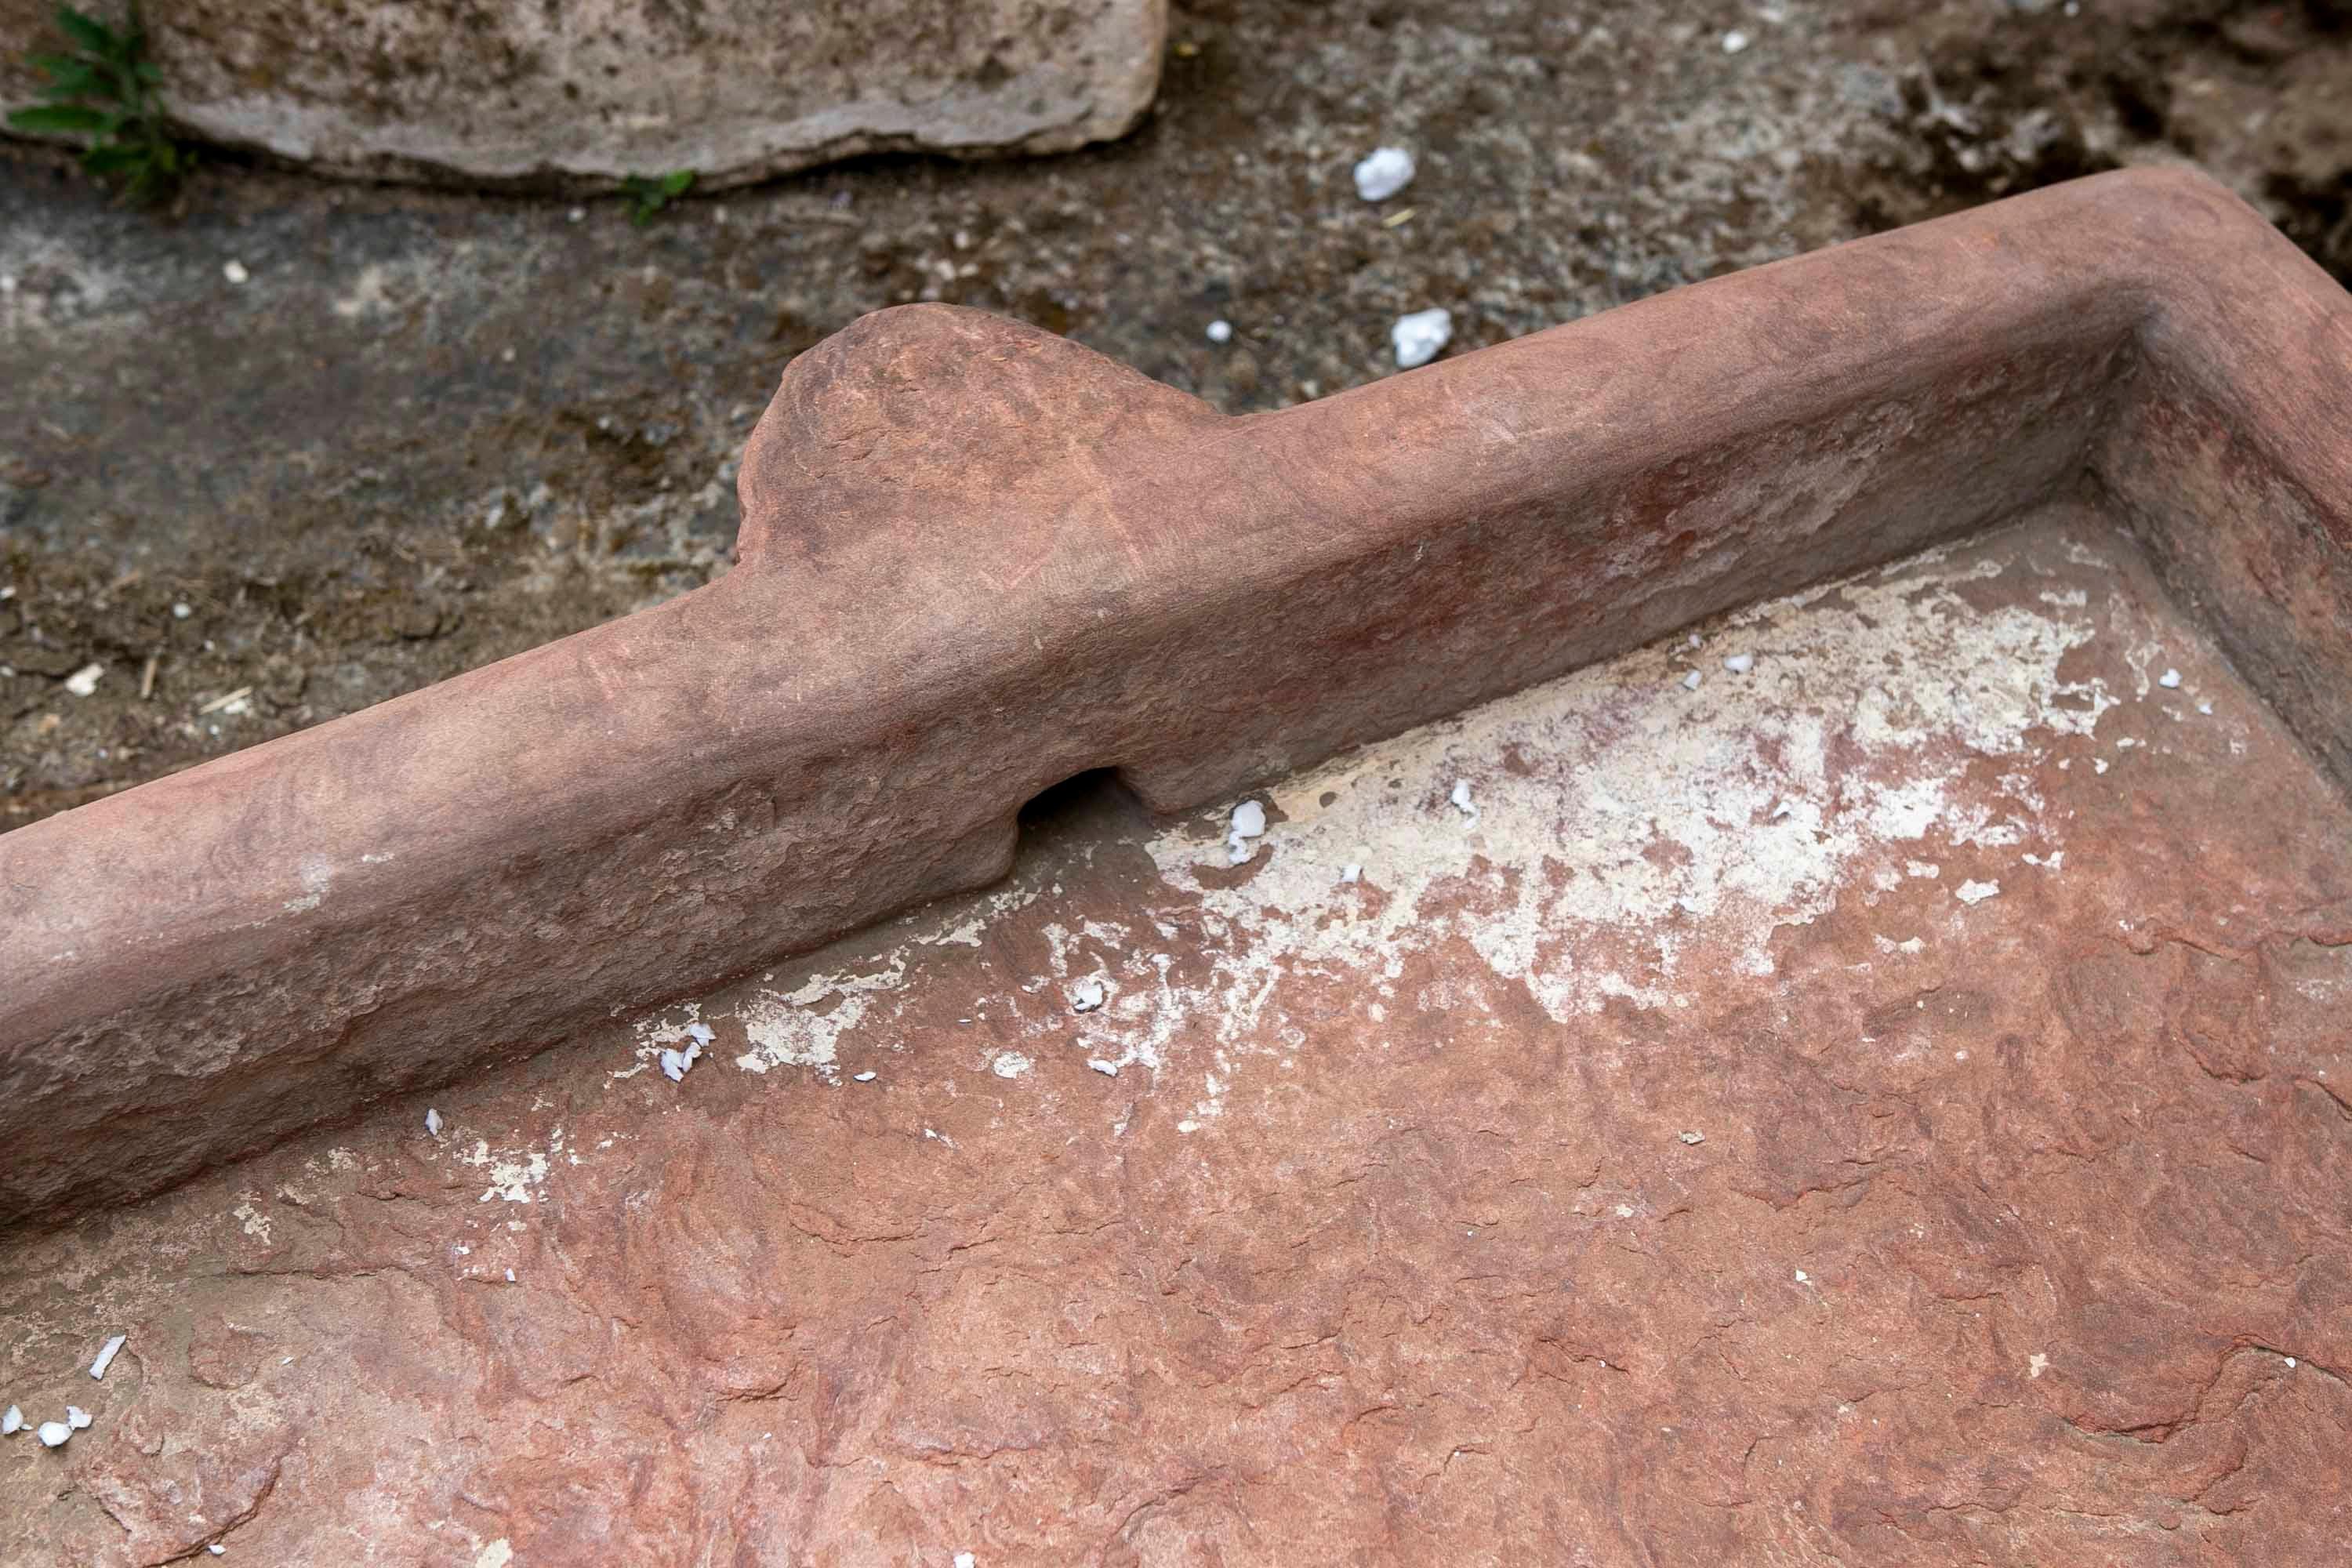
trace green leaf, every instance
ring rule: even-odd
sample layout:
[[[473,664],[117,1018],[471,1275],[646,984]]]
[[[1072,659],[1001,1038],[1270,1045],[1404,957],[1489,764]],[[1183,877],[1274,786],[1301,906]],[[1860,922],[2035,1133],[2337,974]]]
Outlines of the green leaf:
[[[140,80],[151,85],[157,85],[162,82],[163,77],[159,68],[148,61],[142,59],[134,62],[134,71]]]
[[[78,105],[52,104],[14,111],[8,117],[8,123],[16,130],[34,132],[95,133],[110,129],[109,116],[96,109]]]
[[[112,58],[121,53],[122,43],[114,33],[95,18],[68,5],[60,5],[55,17],[58,27],[81,47],[102,57]]]
[[[122,173],[146,164],[150,161],[146,150],[137,146],[117,144],[95,147],[84,153],[81,162],[84,168],[92,174],[110,174]]]
[[[658,186],[664,197],[676,197],[685,194],[694,185],[697,176],[693,170],[678,170],[663,176]]]

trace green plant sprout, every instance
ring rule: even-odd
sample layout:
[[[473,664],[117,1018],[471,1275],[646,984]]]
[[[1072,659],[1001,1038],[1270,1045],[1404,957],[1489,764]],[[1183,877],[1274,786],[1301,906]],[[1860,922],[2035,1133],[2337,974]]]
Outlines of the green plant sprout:
[[[685,195],[694,185],[697,176],[693,170],[677,170],[658,176],[629,175],[622,183],[623,193],[629,202],[629,219],[635,226],[645,227],[673,201]]]
[[[61,5],[55,15],[56,26],[73,47],[70,53],[33,55],[26,62],[47,79],[39,105],[8,114],[9,126],[23,132],[89,136],[80,162],[85,170],[102,180],[117,183],[127,200],[157,203],[172,195],[193,164],[193,154],[173,139],[152,93],[162,75],[143,56],[145,36],[134,5],[126,29],[119,33],[75,7]]]

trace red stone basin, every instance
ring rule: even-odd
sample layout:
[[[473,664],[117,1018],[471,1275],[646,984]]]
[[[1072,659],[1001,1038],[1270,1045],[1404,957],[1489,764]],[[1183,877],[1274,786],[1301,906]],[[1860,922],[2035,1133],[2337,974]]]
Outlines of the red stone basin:
[[[457,1564],[1935,1562],[2336,1563],[2352,1527],[2352,868],[2348,303],[2231,199],[2189,175],[2105,177],[1689,289],[1280,416],[1223,422],[1064,346],[952,311],[891,312],[797,361],[748,461],[744,565],[709,591],[428,692],[0,837],[6,896],[0,1407],[93,1416],[61,1449],[0,1437],[0,1560]],[[1227,836],[1238,799],[1265,815],[1237,864]],[[700,1026],[709,1047],[677,1082],[658,1064]]]

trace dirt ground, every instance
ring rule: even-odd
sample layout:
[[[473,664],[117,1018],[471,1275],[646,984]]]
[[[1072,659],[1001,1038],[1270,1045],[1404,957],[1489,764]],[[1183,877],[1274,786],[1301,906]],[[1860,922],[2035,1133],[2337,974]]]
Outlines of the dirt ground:
[[[1450,307],[1457,353],[1709,276],[2120,163],[2190,159],[2235,186],[2342,277],[2352,269],[2352,8],[2189,0],[1974,0],[1734,4],[1204,0],[1177,8],[1160,104],[1129,141],[1051,163],[870,162],[683,205],[639,231],[617,205],[330,184],[217,153],[173,214],[119,210],[46,150],[0,149],[0,826],[16,826],[215,755],[339,715],[693,587],[723,570],[736,523],[732,461],[787,359],[865,310],[939,298],[1033,320],[1234,411],[1276,407],[1393,373],[1385,330],[1402,311]],[[1375,207],[1353,195],[1349,164],[1377,143],[1412,147],[1422,172],[1404,195]]]

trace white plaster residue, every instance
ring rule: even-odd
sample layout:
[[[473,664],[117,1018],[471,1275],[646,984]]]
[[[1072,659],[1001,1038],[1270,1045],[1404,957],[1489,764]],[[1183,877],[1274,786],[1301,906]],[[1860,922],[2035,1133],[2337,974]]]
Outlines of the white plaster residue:
[[[232,1212],[232,1216],[240,1221],[243,1233],[267,1245],[271,1242],[272,1227],[269,1218],[249,1200],[239,1204]]]
[[[749,1048],[735,1059],[739,1068],[761,1074],[778,1067],[809,1067],[829,1080],[837,1076],[836,1049],[841,1037],[864,1020],[878,994],[899,989],[906,982],[908,954],[902,948],[877,972],[865,974],[815,973],[790,992],[762,991],[740,1005],[737,1015],[745,1028]]]
[[[512,1549],[506,1538],[499,1538],[489,1542],[481,1549],[474,1562],[473,1568],[508,1568],[513,1558]]]
[[[485,1140],[478,1139],[472,1150],[457,1157],[460,1163],[488,1170],[489,1184],[477,1202],[488,1202],[494,1198],[511,1203],[530,1204],[543,1186],[551,1166],[551,1155],[562,1151],[562,1137],[560,1130],[554,1134],[550,1151],[529,1150],[500,1152],[493,1151]]]
[[[321,857],[305,857],[299,867],[299,874],[304,891],[300,896],[284,901],[283,908],[289,912],[306,912],[320,907],[331,883],[333,872],[332,865]]]
[[[1972,906],[2000,895],[2000,888],[1997,881],[1968,880],[1956,890],[1955,896],[1963,903]]]
[[[1032,1058],[1020,1053],[1005,1052],[994,1057],[991,1063],[992,1071],[1000,1079],[1016,1079],[1029,1072],[1034,1065]]]
[[[2056,836],[2038,800],[2002,795],[1992,811],[1970,769],[1979,757],[2017,758],[2022,773],[2056,738],[2088,734],[2117,700],[2101,682],[2062,679],[2062,660],[2094,637],[2093,616],[2071,605],[1971,607],[1958,588],[2001,572],[1998,560],[1958,565],[1920,559],[1726,616],[1718,634],[1786,650],[1742,679],[1686,694],[1673,679],[1679,646],[1656,646],[1336,759],[1270,791],[1291,849],[1240,888],[1217,888],[1193,873],[1203,846],[1198,827],[1174,827],[1147,843],[1164,877],[1199,889],[1216,980],[1202,998],[1221,1044],[1247,1043],[1281,974],[1327,964],[1372,969],[1398,955],[1462,938],[1560,1020],[1622,997],[1645,1007],[1673,1005],[1693,923],[1708,927],[1710,953],[1729,934],[1748,973],[1770,973],[1773,929],[1826,913],[1844,880],[1901,871],[1903,847],[1958,831],[1991,842]],[[1389,897],[1370,914],[1330,879],[1330,866],[1378,862]],[[1480,832],[1467,835],[1426,807],[1460,784],[1476,803]]]
[[[2031,1354],[2028,1359],[2029,1375],[2030,1379],[2038,1379],[2049,1367],[2049,1358],[2046,1353],[2037,1352]]]

